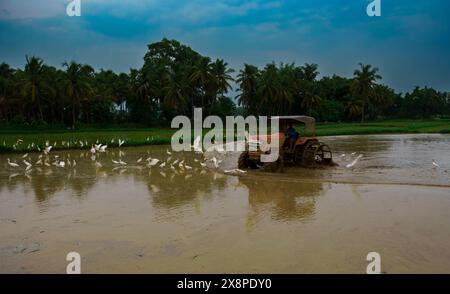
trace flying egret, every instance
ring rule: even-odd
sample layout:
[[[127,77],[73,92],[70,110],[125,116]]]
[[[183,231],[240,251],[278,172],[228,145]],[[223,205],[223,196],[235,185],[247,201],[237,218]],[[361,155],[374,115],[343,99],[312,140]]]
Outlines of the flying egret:
[[[364,156],[363,155],[359,155],[352,163],[346,165],[347,168],[353,168],[359,160],[360,159]]]
[[[125,140],[123,140],[119,139],[118,142],[118,146],[121,147],[125,142]]]
[[[44,153],[47,154],[50,152],[53,147],[54,146],[46,146],[44,149]]]
[[[432,162],[433,168],[437,168],[440,167],[438,163],[433,159]]]

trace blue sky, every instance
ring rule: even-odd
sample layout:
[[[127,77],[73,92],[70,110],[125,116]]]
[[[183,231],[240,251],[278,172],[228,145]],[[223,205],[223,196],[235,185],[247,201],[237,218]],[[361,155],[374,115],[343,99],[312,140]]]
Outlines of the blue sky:
[[[142,65],[147,44],[157,41],[164,37],[176,39],[191,46],[196,51],[214,58],[224,58],[234,69],[240,69],[245,62],[261,66],[270,62],[318,63],[322,75],[337,74],[350,77],[359,62],[369,63],[379,67],[385,83],[400,91],[409,91],[415,86],[430,86],[450,92],[450,0],[382,0],[382,16],[369,18],[366,13],[367,0],[254,0],[250,1],[220,0],[81,0],[82,17],[68,17],[65,10],[68,0],[0,0],[0,62],[6,62],[15,67],[23,66],[26,54],[42,57],[49,64],[59,66],[63,61],[70,60],[91,64],[98,69],[102,68],[128,72],[130,67],[136,68]]]

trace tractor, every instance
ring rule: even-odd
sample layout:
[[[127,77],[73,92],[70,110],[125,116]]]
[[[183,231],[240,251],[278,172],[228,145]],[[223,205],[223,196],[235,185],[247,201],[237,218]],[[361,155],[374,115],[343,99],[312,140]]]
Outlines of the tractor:
[[[329,147],[317,139],[315,135],[315,118],[306,116],[279,116],[270,118],[279,120],[279,126],[280,132],[265,136],[263,135],[251,136],[246,143],[246,151],[240,154],[238,164],[239,169],[250,169],[263,168],[270,171],[283,171],[285,163],[296,166],[309,167],[316,167],[329,165],[333,165],[332,153]],[[261,162],[261,155],[271,153],[265,147],[273,140],[279,140],[279,155],[277,161],[265,163]]]

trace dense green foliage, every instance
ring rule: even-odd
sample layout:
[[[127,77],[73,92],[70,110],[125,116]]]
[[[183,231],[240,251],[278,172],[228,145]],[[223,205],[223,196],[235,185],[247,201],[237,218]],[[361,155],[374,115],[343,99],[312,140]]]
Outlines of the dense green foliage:
[[[247,64],[233,77],[234,70],[229,68],[227,63],[222,59],[213,60],[174,40],[164,40],[148,45],[148,50],[144,57],[144,63],[141,69],[131,69],[129,73],[117,74],[110,70],[95,71],[91,66],[73,62],[64,62],[61,68],[47,65],[38,57],[27,57],[24,69],[14,69],[4,63],[0,64],[0,123],[4,126],[29,126],[56,125],[74,128],[82,124],[103,125],[131,124],[149,126],[168,126],[173,116],[181,114],[191,116],[194,107],[203,107],[205,115],[213,114],[221,116],[240,114],[265,115],[282,114],[309,114],[324,122],[361,121],[385,118],[430,118],[450,115],[450,95],[430,88],[416,88],[410,93],[400,94],[380,83],[381,77],[377,68],[361,63],[352,78],[335,76],[318,78],[318,66],[314,64],[296,65],[271,63],[262,68]],[[230,97],[233,81],[236,85],[237,97]]]

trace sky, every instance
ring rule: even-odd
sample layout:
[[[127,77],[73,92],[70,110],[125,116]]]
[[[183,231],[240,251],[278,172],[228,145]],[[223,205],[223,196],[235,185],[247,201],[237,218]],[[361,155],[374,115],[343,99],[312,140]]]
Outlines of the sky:
[[[294,62],[299,65],[306,63],[318,63],[321,76],[336,74],[351,77],[359,62],[371,64],[379,68],[383,78],[382,82],[401,92],[410,91],[416,86],[430,86],[442,91],[450,91],[450,0],[381,0],[381,17],[369,17],[365,11],[370,0],[253,0],[249,1],[223,0],[81,0],[81,17],[69,17],[66,13],[67,0],[0,0],[0,62],[5,62],[15,67],[24,67],[26,54],[40,56],[47,64],[59,67],[62,62],[71,60],[92,65],[96,69],[109,69],[126,72],[131,68],[140,68],[148,45],[163,38],[176,39],[204,55],[226,60],[233,69],[240,70],[245,62],[261,67],[270,62]]]

